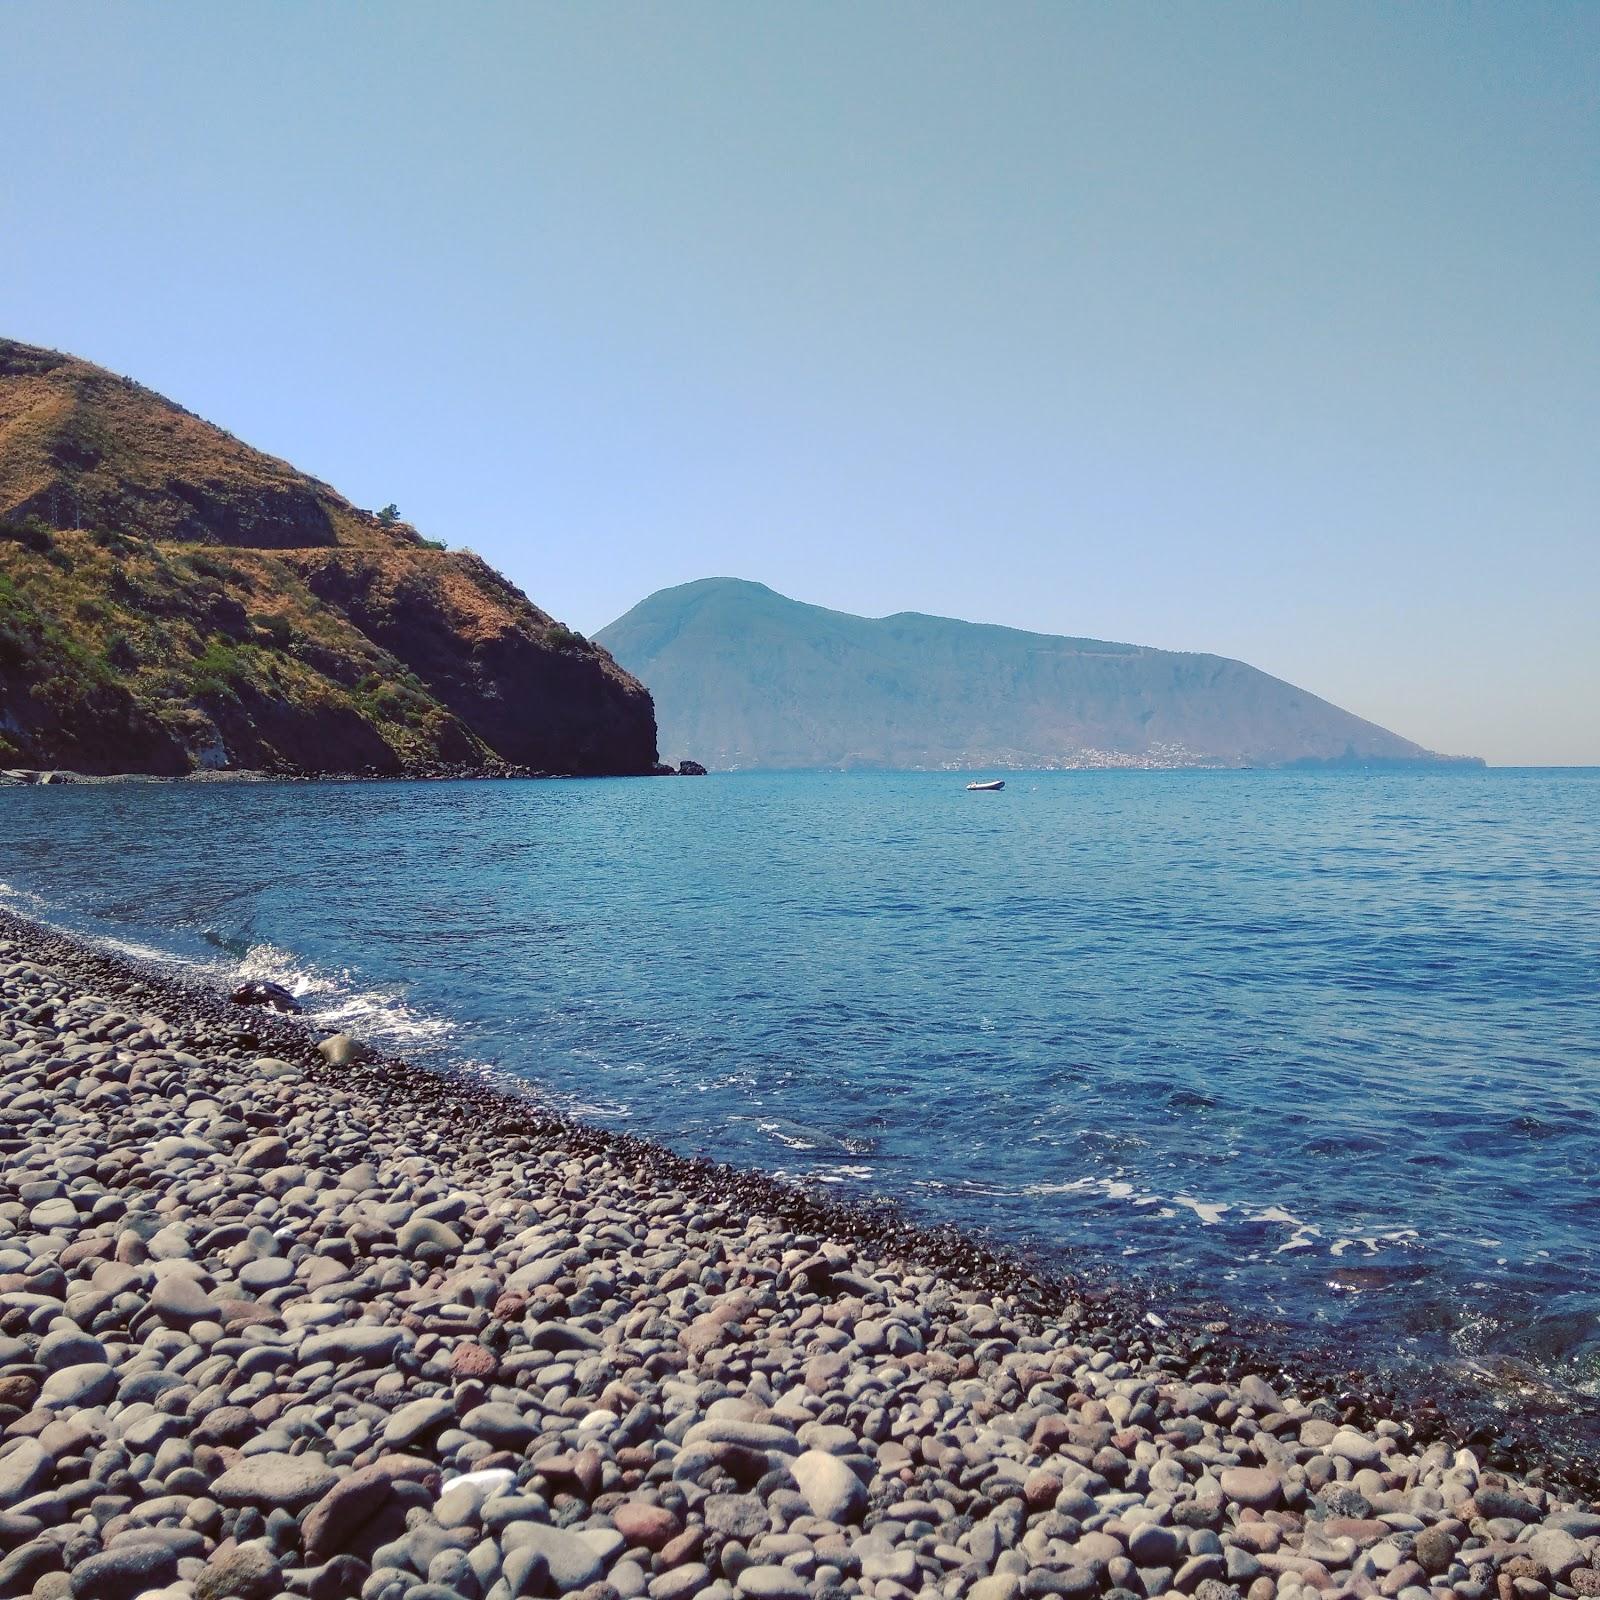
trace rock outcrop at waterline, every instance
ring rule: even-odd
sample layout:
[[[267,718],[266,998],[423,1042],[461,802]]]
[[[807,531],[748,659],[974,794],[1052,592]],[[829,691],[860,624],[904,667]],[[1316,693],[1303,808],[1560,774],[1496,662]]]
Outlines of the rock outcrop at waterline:
[[[252,448],[144,387],[72,357],[0,339],[0,766],[175,774],[212,768],[397,773],[446,766],[481,771],[507,766],[565,773],[649,773],[655,764],[655,717],[649,693],[603,649],[554,620],[477,556],[431,544],[406,525],[356,508],[326,485]]]

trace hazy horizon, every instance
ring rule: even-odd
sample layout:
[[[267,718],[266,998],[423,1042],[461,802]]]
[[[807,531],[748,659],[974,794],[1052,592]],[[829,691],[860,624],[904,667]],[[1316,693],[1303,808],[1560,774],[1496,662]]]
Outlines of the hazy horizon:
[[[1535,4],[1510,10],[1019,5],[1000,14],[954,5],[479,6],[61,7],[22,2],[0,10],[0,42],[14,66],[0,124],[12,157],[0,192],[0,334],[65,349],[133,377],[371,507],[393,501],[425,534],[477,549],[556,616],[591,634],[661,587],[724,573],[859,616],[903,611],[1235,657],[1431,748],[1507,764],[1600,764],[1600,10]]]

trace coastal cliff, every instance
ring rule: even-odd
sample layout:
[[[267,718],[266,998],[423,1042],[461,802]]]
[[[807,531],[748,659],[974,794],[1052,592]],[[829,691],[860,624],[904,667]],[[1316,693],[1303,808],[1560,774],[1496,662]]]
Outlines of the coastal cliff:
[[[757,583],[717,577],[657,592],[596,635],[623,665],[650,684],[658,710],[661,749],[669,756],[691,752],[715,767],[960,769],[1427,764],[1445,760],[1415,743],[1242,662],[1212,655],[1041,634],[914,613],[871,619],[799,603]]]
[[[330,773],[524,769],[580,774],[648,773],[655,763],[655,719],[650,694],[603,649],[554,620],[477,556],[427,541],[395,517],[360,510],[322,482],[250,447],[143,386],[67,355],[0,339],[0,765],[167,774],[230,768]]]

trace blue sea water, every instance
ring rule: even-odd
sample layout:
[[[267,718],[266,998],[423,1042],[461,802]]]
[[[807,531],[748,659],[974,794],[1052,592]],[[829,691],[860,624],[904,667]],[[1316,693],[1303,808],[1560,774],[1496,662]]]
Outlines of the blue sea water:
[[[1312,1333],[1372,1367],[1417,1362],[1556,1388],[1582,1405],[1600,1390],[1600,771],[1011,774],[1003,794],[967,794],[957,774],[739,775],[673,781],[73,786],[0,792],[0,902],[128,950],[287,982],[318,1017],[431,1063],[478,1063],[521,1075],[558,1104],[673,1146],[905,1203],[920,1215],[954,1221]]]

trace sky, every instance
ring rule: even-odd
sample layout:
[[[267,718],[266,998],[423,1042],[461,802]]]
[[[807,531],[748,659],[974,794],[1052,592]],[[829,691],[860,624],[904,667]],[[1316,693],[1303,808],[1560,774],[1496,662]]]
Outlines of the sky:
[[[0,334],[72,351],[139,380],[373,508],[392,501],[425,534],[480,551],[553,614],[591,633],[657,588],[715,574],[749,577],[804,600],[871,615],[910,610],[1240,657],[1436,749],[1507,763],[1600,764],[1600,5],[1171,4],[728,3],[96,5],[11,0],[0,8]]]

